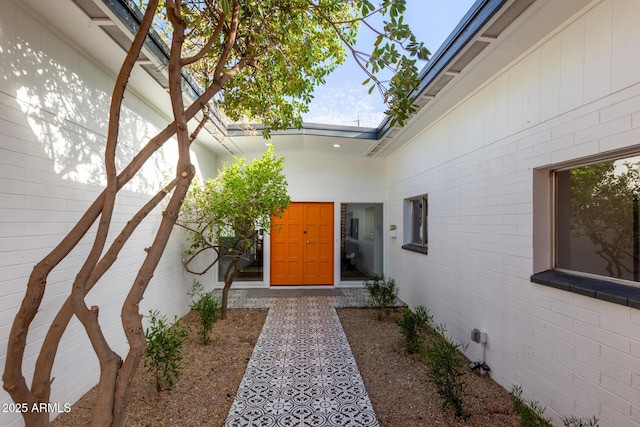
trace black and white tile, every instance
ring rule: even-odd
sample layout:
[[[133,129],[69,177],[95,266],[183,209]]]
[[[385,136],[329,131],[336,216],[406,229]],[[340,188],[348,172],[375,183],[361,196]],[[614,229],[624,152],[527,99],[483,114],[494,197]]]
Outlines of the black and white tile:
[[[282,297],[251,297],[248,289],[230,289],[228,299],[228,308],[265,309],[270,308],[274,302]],[[365,288],[340,288],[343,295],[325,298],[330,298],[336,308],[357,307],[370,307],[372,302],[368,292]],[[217,289],[212,292],[215,297],[221,298],[221,290]],[[401,307],[406,304],[399,299],[396,302],[396,306]]]
[[[379,426],[347,340],[334,307],[336,297],[300,297],[296,298],[275,298],[270,301],[270,311],[232,405],[225,425],[229,427],[248,426],[278,427],[327,426]]]

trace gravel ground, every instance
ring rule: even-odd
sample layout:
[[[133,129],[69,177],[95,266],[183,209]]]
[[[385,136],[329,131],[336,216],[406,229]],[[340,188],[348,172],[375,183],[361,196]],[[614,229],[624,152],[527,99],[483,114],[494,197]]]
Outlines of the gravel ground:
[[[405,352],[399,330],[394,321],[399,315],[399,310],[379,322],[376,311],[369,309],[339,309],[338,312],[376,413],[382,427],[443,426],[519,426],[519,418],[514,413],[510,394],[487,377],[480,377],[469,370],[465,378],[468,385],[465,408],[469,416],[464,419],[456,418],[451,412],[442,410],[439,398],[426,377],[424,363],[420,358]],[[201,346],[197,340],[193,313],[183,318],[183,323],[191,326],[192,330],[184,345],[181,375],[171,390],[156,392],[154,378],[141,367],[134,380],[131,402],[128,411],[127,426],[222,426],[266,317],[266,310],[231,309],[226,320],[215,323],[210,346]],[[71,412],[58,416],[53,426],[87,426],[95,396],[93,389],[73,406]]]
[[[156,392],[155,379],[143,366],[139,368],[133,383],[132,396],[128,411],[126,427],[159,426],[222,426],[225,420],[246,367],[267,315],[267,310],[247,310],[236,309],[229,310],[227,319],[219,321],[215,324],[211,336],[211,344],[204,346],[199,344],[196,333],[196,319],[193,312],[186,316],[181,323],[190,327],[191,331],[183,346],[182,372],[171,390]],[[84,426],[88,424],[95,399],[95,393],[93,389],[72,407],[71,411],[58,417],[52,425],[57,427],[68,426]]]
[[[488,376],[482,377],[468,369],[464,377],[467,387],[467,392],[464,399],[464,409],[468,416],[464,418],[456,418],[453,413],[442,409],[441,401],[434,388],[427,378],[425,363],[420,356],[409,354],[405,349],[402,336],[395,320],[401,317],[399,309],[379,321],[376,309],[338,309],[338,313],[381,427],[412,426],[465,426],[470,427],[519,426],[519,416],[514,413],[511,395]]]

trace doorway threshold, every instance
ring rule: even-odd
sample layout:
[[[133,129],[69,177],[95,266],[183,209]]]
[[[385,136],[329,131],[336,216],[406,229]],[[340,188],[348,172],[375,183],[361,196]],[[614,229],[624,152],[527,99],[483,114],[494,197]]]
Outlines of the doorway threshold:
[[[277,289],[272,288],[266,289],[246,289],[246,297],[251,298],[287,297],[321,296],[345,296],[344,292],[340,289],[333,288],[329,289],[325,288],[293,286],[284,289],[283,286],[278,286]]]
[[[228,307],[231,309],[268,309],[281,298],[300,296],[308,296],[302,292],[321,292],[336,291],[341,292],[341,294],[329,295],[309,295],[310,297],[324,297],[333,299],[335,308],[344,308],[351,307],[355,308],[366,307],[371,307],[371,299],[368,291],[364,288],[317,289],[313,289],[297,287],[293,289],[268,289],[264,288],[240,289],[230,289],[229,294]],[[212,293],[214,297],[221,298],[222,289],[215,289]],[[407,306],[404,302],[398,299],[395,306],[400,307]],[[256,296],[248,296],[251,292]]]

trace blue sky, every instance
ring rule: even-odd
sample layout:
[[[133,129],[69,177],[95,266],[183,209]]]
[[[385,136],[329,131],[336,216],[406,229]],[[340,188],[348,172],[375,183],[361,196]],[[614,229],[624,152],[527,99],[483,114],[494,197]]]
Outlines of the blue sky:
[[[377,90],[368,95],[368,87],[360,84],[367,78],[363,72],[350,57],[347,62],[328,77],[325,85],[316,90],[314,100],[310,106],[310,111],[304,117],[305,122],[347,125],[357,126],[359,117],[361,126],[376,127],[380,124],[384,116],[385,107]],[[423,41],[432,54],[436,52],[440,46],[473,4],[476,0],[407,0],[407,9],[404,20],[409,24],[419,41]],[[374,38],[363,30],[359,36],[358,46],[371,46]]]

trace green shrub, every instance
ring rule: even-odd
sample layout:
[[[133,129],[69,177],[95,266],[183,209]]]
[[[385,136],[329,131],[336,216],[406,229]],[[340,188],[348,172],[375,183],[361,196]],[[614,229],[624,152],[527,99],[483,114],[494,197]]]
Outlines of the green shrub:
[[[390,308],[394,306],[397,299],[398,289],[395,283],[395,280],[390,278],[386,279],[383,277],[375,276],[372,280],[363,282],[370,295],[372,301],[372,305],[379,310],[378,318],[381,319],[383,314],[387,314]]]
[[[179,320],[175,316],[173,326],[169,325],[165,316],[160,315],[156,309],[149,312],[150,326],[146,329],[145,334],[147,341],[147,346],[145,352],[145,361],[144,365],[147,370],[155,375],[156,383],[156,389],[159,391],[167,386],[171,387],[178,376],[181,368],[180,363],[182,359],[181,351],[183,343],[188,333],[187,329],[180,324]]]
[[[406,348],[409,353],[415,353],[420,351],[424,343],[426,333],[431,325],[433,317],[424,306],[417,306],[413,312],[411,309],[404,307],[402,319],[396,321],[401,330],[401,332],[405,339]]]
[[[463,403],[463,397],[466,390],[466,383],[463,378],[467,361],[465,357],[462,353],[466,347],[461,344],[455,343],[446,334],[446,330],[444,325],[440,325],[435,328],[436,333],[425,347],[423,352],[427,366],[427,376],[434,385],[438,394],[441,398],[443,408],[450,408],[454,410],[456,417],[464,416]]]
[[[198,337],[201,344],[206,345],[210,343],[210,339],[209,335],[213,327],[213,324],[218,320],[221,306],[220,301],[212,296],[210,292],[205,292],[202,284],[198,281],[194,279],[192,285],[192,287],[188,295],[195,299],[194,300],[189,307],[198,314],[199,325],[198,332]]]
[[[511,389],[511,394],[514,401],[514,410],[520,415],[521,421],[520,423],[521,427],[551,427],[552,425],[550,420],[544,417],[544,413],[546,408],[536,401],[523,399],[522,396],[522,388],[514,384]]]
[[[561,416],[560,418],[563,423],[565,427],[599,427],[599,420],[597,417],[593,416],[589,418],[585,418],[572,416],[568,417]]]

